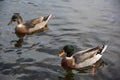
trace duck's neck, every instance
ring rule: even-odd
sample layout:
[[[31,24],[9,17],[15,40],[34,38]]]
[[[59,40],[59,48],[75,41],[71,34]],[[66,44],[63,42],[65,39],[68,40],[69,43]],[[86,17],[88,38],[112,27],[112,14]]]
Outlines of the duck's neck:
[[[66,57],[66,59],[73,59],[73,56],[69,57]]]
[[[73,54],[74,53],[67,53],[67,57],[71,57]]]
[[[17,22],[19,24],[23,24],[22,20],[20,19],[18,19]]]

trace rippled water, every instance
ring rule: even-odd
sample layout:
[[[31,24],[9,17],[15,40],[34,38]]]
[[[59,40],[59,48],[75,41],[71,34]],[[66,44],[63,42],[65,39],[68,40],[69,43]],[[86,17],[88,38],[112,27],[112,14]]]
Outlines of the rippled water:
[[[120,48],[119,50],[120,44],[120,1],[118,0],[33,0],[0,0],[0,80],[120,80]],[[79,72],[73,71],[73,73],[70,72],[68,73],[61,67],[60,62],[61,58],[58,58],[57,55],[58,53],[65,44],[71,44],[75,46],[76,47],[76,51],[104,44],[108,44],[108,48],[102,58],[105,63],[105,65],[101,67],[101,66],[96,69],[94,77],[89,74],[90,73],[87,69],[87,72],[81,71]],[[25,36],[23,42],[18,40],[14,32],[14,29],[17,24],[13,24],[10,26],[6,26],[9,21],[13,13],[17,13],[16,12],[20,13],[24,20],[25,21],[32,18],[40,16],[44,16],[49,14],[53,14],[53,15],[48,24],[49,30],[31,35]],[[16,47],[16,45],[18,46],[20,47]]]

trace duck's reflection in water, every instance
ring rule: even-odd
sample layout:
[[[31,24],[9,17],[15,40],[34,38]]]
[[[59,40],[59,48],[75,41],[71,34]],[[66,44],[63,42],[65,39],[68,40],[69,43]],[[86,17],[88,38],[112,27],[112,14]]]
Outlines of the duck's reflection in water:
[[[74,69],[75,73],[72,72],[74,71],[70,69],[63,66],[61,66],[65,69],[66,73],[66,74],[64,78],[60,79],[61,80],[74,80],[74,74],[85,75],[91,75],[92,76],[91,72],[92,66],[87,67],[78,69]],[[94,64],[95,66],[96,64],[95,70],[96,68],[95,73],[97,69],[100,68],[105,67],[103,66],[107,64],[105,63],[107,62],[103,61],[103,59],[101,59]]]
[[[69,70],[63,79],[64,80],[74,80],[74,75],[71,69],[70,72]]]
[[[22,34],[16,33],[16,36],[19,38],[14,45],[16,47],[22,47],[22,45],[25,34]]]
[[[16,36],[19,38],[16,42],[14,46],[17,47],[22,47],[22,44],[25,36],[27,35],[31,35],[35,33],[44,32],[42,31],[48,30],[48,26],[46,24],[45,27],[32,33],[28,34],[23,34],[15,32]]]

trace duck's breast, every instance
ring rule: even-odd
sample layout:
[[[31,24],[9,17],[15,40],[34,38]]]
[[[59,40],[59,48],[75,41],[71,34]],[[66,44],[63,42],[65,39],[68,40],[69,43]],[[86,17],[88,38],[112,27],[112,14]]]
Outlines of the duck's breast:
[[[28,30],[26,28],[23,24],[20,24],[16,26],[15,31],[17,33],[24,33],[24,34],[28,33]]]

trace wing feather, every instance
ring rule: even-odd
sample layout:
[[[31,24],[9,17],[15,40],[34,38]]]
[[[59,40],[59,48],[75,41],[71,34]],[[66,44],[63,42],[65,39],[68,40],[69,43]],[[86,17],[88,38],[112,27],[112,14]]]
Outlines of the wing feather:
[[[85,61],[86,60],[92,57],[98,53],[99,51],[99,47],[94,47],[96,48],[92,48],[85,50],[77,52],[74,56],[73,54],[73,58],[75,59],[75,63],[78,64]]]
[[[32,28],[36,26],[34,25],[41,23],[43,21],[43,17],[37,17],[39,18],[35,18],[31,20],[28,20],[25,24],[27,28]]]

